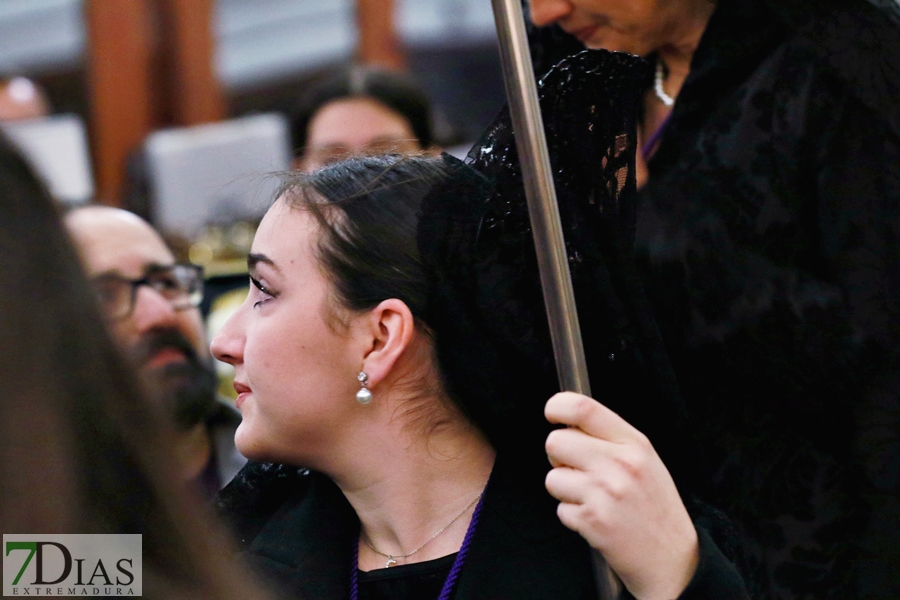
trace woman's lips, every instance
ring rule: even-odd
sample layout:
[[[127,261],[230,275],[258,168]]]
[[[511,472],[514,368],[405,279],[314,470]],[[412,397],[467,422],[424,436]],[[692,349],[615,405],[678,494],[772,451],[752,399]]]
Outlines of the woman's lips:
[[[234,382],[233,386],[238,395],[235,401],[236,408],[240,409],[241,404],[243,403],[247,396],[251,393],[251,389],[247,386],[238,382]]]

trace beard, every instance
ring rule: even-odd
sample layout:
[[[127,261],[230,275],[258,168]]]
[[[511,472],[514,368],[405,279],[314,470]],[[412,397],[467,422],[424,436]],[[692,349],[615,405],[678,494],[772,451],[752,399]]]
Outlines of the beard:
[[[166,415],[179,430],[189,430],[204,420],[216,406],[217,376],[210,363],[202,359],[186,337],[175,329],[162,329],[151,332],[144,337],[135,351],[135,360],[150,391],[151,398],[162,407]],[[141,367],[159,352],[168,349],[175,349],[184,355],[185,360],[171,363],[152,369]]]

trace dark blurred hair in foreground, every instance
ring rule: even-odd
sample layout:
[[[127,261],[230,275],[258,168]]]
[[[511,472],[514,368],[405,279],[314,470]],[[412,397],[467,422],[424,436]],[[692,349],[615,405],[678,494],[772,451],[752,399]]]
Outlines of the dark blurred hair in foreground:
[[[143,539],[144,596],[157,598],[260,597],[242,571],[227,564],[222,535],[212,525],[196,499],[170,476],[175,471],[164,435],[135,380],[109,339],[92,290],[47,192],[27,164],[5,139],[0,137],[0,346],[4,349],[0,372],[5,397],[0,408],[0,529],[4,534],[142,533]]]

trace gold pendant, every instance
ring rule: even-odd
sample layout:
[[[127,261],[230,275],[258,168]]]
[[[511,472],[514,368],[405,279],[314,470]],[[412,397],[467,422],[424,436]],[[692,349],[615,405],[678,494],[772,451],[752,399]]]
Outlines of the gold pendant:
[[[397,563],[397,561],[393,556],[389,556],[387,562],[386,560],[385,568],[388,568]]]

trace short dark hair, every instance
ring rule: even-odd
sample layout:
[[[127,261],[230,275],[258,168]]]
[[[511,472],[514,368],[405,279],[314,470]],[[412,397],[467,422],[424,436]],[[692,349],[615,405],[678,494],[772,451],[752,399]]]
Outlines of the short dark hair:
[[[430,102],[428,97],[412,78],[402,73],[382,68],[353,65],[331,74],[310,87],[289,115],[291,139],[294,151],[299,153],[305,149],[309,124],[315,115],[324,105],[339,99],[359,97],[371,98],[397,113],[407,120],[422,149],[426,149],[434,143]]]

